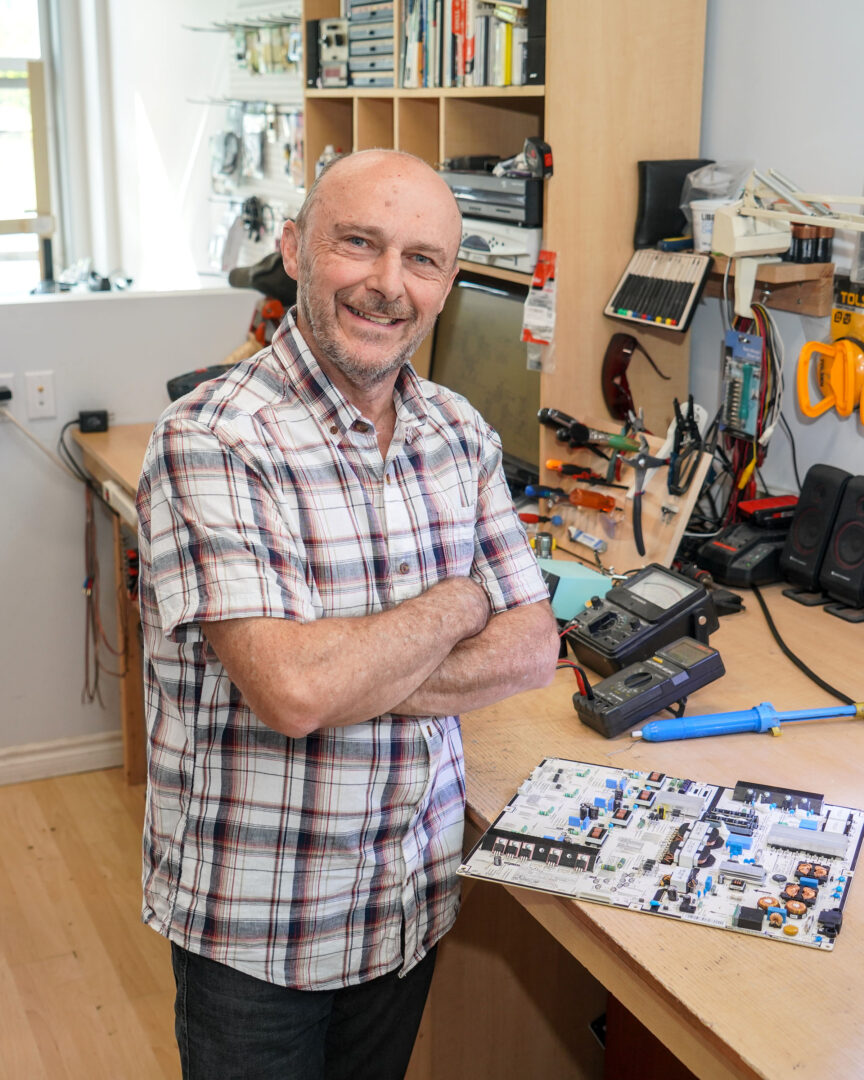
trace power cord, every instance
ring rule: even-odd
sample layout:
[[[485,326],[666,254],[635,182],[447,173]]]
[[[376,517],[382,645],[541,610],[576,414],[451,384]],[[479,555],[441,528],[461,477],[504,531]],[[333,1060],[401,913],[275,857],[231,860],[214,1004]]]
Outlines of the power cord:
[[[19,430],[60,468],[74,479],[82,479],[82,476],[77,474],[70,466],[47,447],[37,438],[9,411],[8,406],[5,402],[0,402],[0,410],[5,418],[13,423]]]
[[[101,673],[121,679],[126,671],[116,671],[104,665],[99,652],[105,647],[116,658],[126,658],[125,637],[129,629],[123,625],[124,646],[116,648],[109,642],[102,623],[99,595],[99,567],[97,553],[96,524],[93,509],[93,495],[104,502],[101,491],[75,458],[65,438],[67,430],[80,422],[80,417],[64,423],[58,438],[56,454],[36,437],[10,412],[6,401],[0,401],[0,414],[10,421],[59,468],[74,480],[83,484],[85,489],[85,579],[83,587],[85,602],[84,680],[81,695],[82,703],[90,704],[96,701],[104,708],[100,685]]]
[[[856,703],[854,699],[846,695],[823,679],[810,669],[786,644],[779,633],[760,590],[757,585],[751,585],[752,590],[758,602],[774,639],[785,656],[814,683],[845,704],[850,705]]]

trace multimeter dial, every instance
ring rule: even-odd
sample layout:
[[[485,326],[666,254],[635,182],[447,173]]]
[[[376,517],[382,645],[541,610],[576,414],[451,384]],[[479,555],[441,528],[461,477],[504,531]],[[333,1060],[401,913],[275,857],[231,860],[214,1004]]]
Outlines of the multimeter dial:
[[[673,576],[668,573],[663,573],[652,571],[631,584],[629,592],[663,610],[667,610],[693,592],[693,583]]]

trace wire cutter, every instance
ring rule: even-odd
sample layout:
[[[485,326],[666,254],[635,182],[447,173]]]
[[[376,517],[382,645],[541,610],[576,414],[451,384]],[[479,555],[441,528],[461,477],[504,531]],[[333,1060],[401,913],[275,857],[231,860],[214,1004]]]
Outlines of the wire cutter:
[[[672,452],[669,460],[668,489],[671,495],[684,495],[688,490],[699,463],[703,442],[695,414],[693,394],[689,394],[687,405],[687,411],[683,413],[677,397],[673,399],[675,415],[675,427]]]
[[[647,441],[644,436],[640,436],[643,445],[639,453],[630,458],[624,457],[620,458],[621,463],[635,469],[632,519],[634,538],[638,554],[643,557],[646,552],[642,527],[642,505],[646,475],[648,470],[668,465],[670,459],[656,457],[649,454]]]

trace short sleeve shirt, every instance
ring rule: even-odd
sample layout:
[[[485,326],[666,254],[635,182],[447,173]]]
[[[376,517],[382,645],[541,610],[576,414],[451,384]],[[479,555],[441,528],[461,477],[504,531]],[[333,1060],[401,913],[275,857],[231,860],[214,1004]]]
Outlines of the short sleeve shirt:
[[[545,599],[548,594],[506,486],[497,436],[464,399],[401,368],[394,392],[397,425],[384,461],[373,428],[326,378],[288,315],[268,348],[173,404],[159,420],[147,450],[138,496],[140,581],[149,752],[144,851],[144,920],[179,945],[269,982],[305,990],[348,986],[394,970],[408,971],[450,927],[457,913],[464,802],[462,750],[458,717],[381,716],[293,740],[265,725],[251,712],[202,634],[202,622],[252,617],[298,620],[364,616],[389,609],[450,576],[470,574],[487,590],[494,613]]]

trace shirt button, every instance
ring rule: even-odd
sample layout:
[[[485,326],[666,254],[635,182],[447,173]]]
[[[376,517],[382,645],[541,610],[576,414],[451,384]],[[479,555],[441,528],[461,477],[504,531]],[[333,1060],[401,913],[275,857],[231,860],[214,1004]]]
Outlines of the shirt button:
[[[385,475],[385,480],[387,484],[393,483],[392,482],[392,478],[390,474],[389,473]]]
[[[406,562],[402,562],[398,568],[400,574],[404,575],[410,573],[410,565]]]
[[[338,434],[339,430],[338,426],[334,424],[329,429],[331,434]]]
[[[360,433],[367,433],[370,429],[370,425],[364,421],[357,420],[354,425],[355,430]]]

